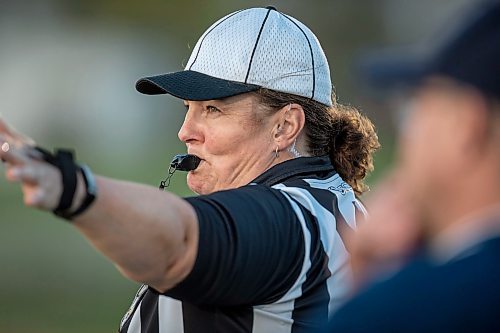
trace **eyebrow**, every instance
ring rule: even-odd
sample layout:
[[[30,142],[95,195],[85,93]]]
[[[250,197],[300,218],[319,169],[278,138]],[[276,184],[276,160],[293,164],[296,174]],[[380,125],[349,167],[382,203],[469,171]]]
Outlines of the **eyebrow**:
[[[232,101],[233,97],[236,97],[234,96],[231,96],[223,98],[210,100],[198,101],[195,102],[201,102],[211,104],[216,104],[220,107],[226,107],[224,108],[231,107],[236,101]],[[184,107],[185,106],[189,106],[189,100],[183,100]]]

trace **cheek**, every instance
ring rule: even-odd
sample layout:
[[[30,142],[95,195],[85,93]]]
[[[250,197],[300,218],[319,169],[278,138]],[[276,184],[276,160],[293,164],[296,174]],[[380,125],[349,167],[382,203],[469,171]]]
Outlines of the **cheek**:
[[[410,119],[404,133],[402,133],[399,153],[401,160],[401,165],[407,179],[415,190],[422,187],[426,187],[428,183],[434,183],[439,177],[441,164],[442,150],[442,142],[439,131],[439,124],[427,115],[420,116],[416,115]]]
[[[210,164],[219,169],[225,169],[230,170],[240,163],[263,149],[265,143],[263,131],[257,129],[246,121],[241,121],[228,124],[212,129],[205,138],[204,148],[208,155],[211,159]]]
[[[247,135],[242,129],[228,128],[227,127],[223,130],[219,129],[209,131],[210,134],[205,136],[205,140],[203,144],[203,150],[205,161],[202,161],[196,172],[190,172],[187,177],[187,182],[190,189],[199,194],[208,194],[225,186],[226,181],[233,179],[236,171],[240,169],[238,166],[249,158],[252,142],[252,136]]]
[[[457,136],[456,129],[454,123],[450,118],[448,112],[441,110],[436,110],[436,112],[422,112],[414,116],[409,124],[406,133],[402,135],[400,155],[402,159],[401,163],[408,180],[414,189],[421,193],[436,192],[448,186],[448,179],[454,175],[459,174],[459,157],[457,154],[457,146],[454,142]]]
[[[249,129],[236,122],[228,122],[230,121],[219,124],[215,124],[218,126],[213,126],[207,129],[205,137],[204,148],[211,156],[223,156],[237,151],[241,144],[245,139],[246,134]]]

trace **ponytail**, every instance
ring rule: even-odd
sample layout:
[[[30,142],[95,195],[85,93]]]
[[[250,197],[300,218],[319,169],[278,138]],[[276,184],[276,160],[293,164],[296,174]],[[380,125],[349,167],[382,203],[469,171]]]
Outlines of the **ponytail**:
[[[345,182],[351,186],[358,196],[368,190],[364,180],[369,172],[373,171],[373,154],[380,146],[374,125],[366,116],[361,114],[355,107],[342,105],[336,102],[330,107],[316,101],[303,97],[262,88],[257,93],[261,103],[273,112],[291,103],[296,103],[302,106],[305,114],[305,136],[308,153],[313,156],[321,156],[328,155],[335,169]]]
[[[329,147],[329,156],[333,166],[339,174],[352,188],[359,195],[368,190],[368,186],[364,182],[365,177],[374,169],[373,160],[373,154],[380,146],[374,125],[366,116],[362,114],[354,107],[337,104],[328,110],[331,115],[331,127]]]

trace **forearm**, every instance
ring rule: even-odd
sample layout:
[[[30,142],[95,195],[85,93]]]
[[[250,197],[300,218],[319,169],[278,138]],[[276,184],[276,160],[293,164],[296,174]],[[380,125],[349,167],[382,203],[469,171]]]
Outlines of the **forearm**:
[[[100,177],[95,177],[99,194],[87,209],[84,205],[88,190],[82,173],[72,159],[71,153],[60,151],[55,155],[23,144],[11,146],[5,139],[0,128],[0,156],[7,164],[6,176],[9,181],[21,183],[24,196],[24,202],[28,206],[50,211],[56,210],[58,214],[72,220],[73,225],[81,231],[97,249],[114,262],[124,274],[134,280],[146,283],[160,291],[166,290],[184,279],[192,269],[196,258],[198,243],[198,223],[195,211],[186,201],[172,194],[159,191],[155,188],[137,184]],[[81,208],[86,209],[79,215],[71,216]]]
[[[88,211],[74,219],[73,223],[89,240],[99,251],[112,260],[125,275],[134,280],[148,284],[159,290],[166,290],[182,280],[191,270],[196,257],[198,240],[198,228],[196,215],[193,208],[184,200],[172,194],[159,191],[155,188],[133,183],[109,179],[102,177],[96,177],[97,186],[99,190],[97,199]]]

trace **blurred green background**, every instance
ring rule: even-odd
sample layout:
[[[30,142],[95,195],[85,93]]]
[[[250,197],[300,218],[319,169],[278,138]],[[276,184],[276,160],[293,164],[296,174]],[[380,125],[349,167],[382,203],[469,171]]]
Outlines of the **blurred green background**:
[[[397,0],[273,1],[87,0],[28,0],[16,2],[0,0],[0,111],[6,120],[44,146],[75,147],[79,158],[89,164],[96,173],[154,185],[165,176],[170,157],[185,150],[176,135],[184,117],[181,102],[167,96],[143,96],[134,91],[134,82],[142,76],[181,69],[201,33],[217,19],[237,9],[271,4],[307,24],[319,38],[329,59],[333,79],[340,101],[358,106],[375,121],[384,148],[376,155],[376,171],[369,180],[372,184],[387,169],[393,158],[395,132],[391,110],[362,86],[354,67],[357,57],[373,47],[407,44],[433,38],[432,32],[472,4],[473,0]],[[138,286],[124,278],[69,225],[47,214],[23,207],[20,189],[2,179],[0,185],[0,332],[115,332]],[[180,195],[190,195],[183,175],[175,174],[170,189]]]

